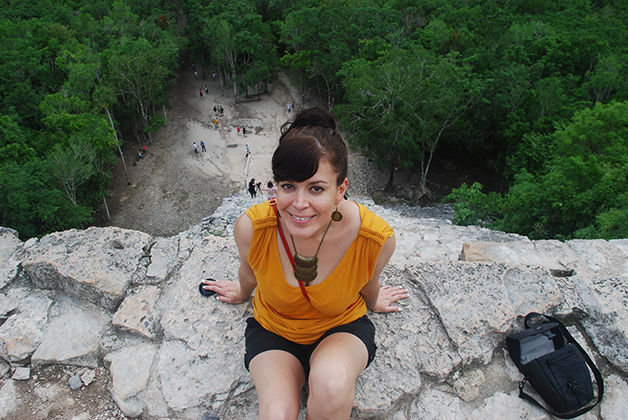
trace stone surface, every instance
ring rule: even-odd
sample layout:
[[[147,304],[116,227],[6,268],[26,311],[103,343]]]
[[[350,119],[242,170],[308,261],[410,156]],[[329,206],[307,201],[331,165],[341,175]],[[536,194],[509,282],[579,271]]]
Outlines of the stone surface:
[[[23,289],[17,289],[14,294],[11,291],[7,294],[10,300],[12,296],[20,299],[13,302],[11,313],[5,323],[0,326],[0,357],[10,362],[15,362],[23,360],[33,353],[43,338],[48,326],[48,309],[52,305],[53,301],[41,293],[41,291],[35,291],[31,294],[22,298]]]
[[[127,296],[112,318],[112,324],[125,330],[139,334],[151,339],[155,338],[155,328],[156,320],[155,307],[158,301],[160,294],[160,288],[156,286],[141,286],[136,289],[130,290]]]
[[[27,367],[17,367],[14,372],[12,376],[12,379],[18,381],[24,381],[30,379],[30,369]]]
[[[83,366],[94,368],[98,367],[98,350],[100,346],[100,340],[111,318],[99,308],[90,303],[66,297],[58,299],[51,311],[49,325],[41,342],[32,356],[31,361],[35,364],[65,364]]]
[[[121,302],[129,285],[138,271],[140,259],[145,256],[145,249],[150,242],[150,236],[144,233],[117,228],[90,228],[84,231],[73,230],[54,233],[41,238],[37,246],[30,249],[22,263],[22,267],[36,286],[42,289],[61,290],[70,296],[83,299],[109,310],[114,309]]]
[[[628,412],[628,385],[625,380],[618,376],[613,374],[608,377],[605,382],[606,390],[601,410],[601,415],[604,420],[616,420],[625,419]]]
[[[158,238],[151,248],[150,251],[150,264],[148,267],[146,274],[146,280],[152,283],[159,283],[167,279],[168,276],[174,268],[173,266],[176,260],[179,250],[179,239],[175,237],[170,238]]]
[[[74,376],[80,389],[55,406],[65,409],[74,405],[73,397],[94,387],[94,371],[107,369],[111,378],[110,395],[126,417],[147,420],[196,420],[213,411],[223,419],[256,419],[257,397],[251,377],[243,366],[245,320],[252,315],[251,299],[240,305],[227,305],[199,294],[198,285],[202,279],[236,280],[240,261],[232,234],[234,221],[251,202],[238,196],[228,197],[212,217],[176,236],[153,240],[143,233],[112,228],[62,232],[16,244],[15,236],[0,229],[0,250],[8,249],[21,276],[0,269],[5,287],[0,290],[0,358],[13,363],[28,361],[36,368],[44,364],[76,365],[63,378],[63,389]],[[377,358],[357,379],[352,419],[550,419],[549,415],[517,397],[517,382],[522,378],[504,348],[505,336],[522,329],[522,316],[531,311],[558,314],[570,324],[570,330],[601,366],[608,388],[602,406],[583,416],[583,420],[624,419],[628,397],[628,335],[628,240],[607,241],[539,241],[480,228],[452,226],[448,220],[407,218],[394,210],[364,203],[386,219],[396,231],[398,248],[380,277],[383,284],[404,286],[411,297],[401,302],[402,312],[369,315],[376,327]],[[0,392],[0,417],[9,417],[25,401],[21,389],[37,379],[22,381],[19,388],[8,378],[9,365],[4,363]],[[33,390],[40,398],[55,401],[62,390],[39,385]],[[305,420],[305,390],[298,420]]]
[[[21,259],[19,255],[22,247],[22,242],[19,240],[17,232],[12,229],[0,227],[0,289],[15,279]]]

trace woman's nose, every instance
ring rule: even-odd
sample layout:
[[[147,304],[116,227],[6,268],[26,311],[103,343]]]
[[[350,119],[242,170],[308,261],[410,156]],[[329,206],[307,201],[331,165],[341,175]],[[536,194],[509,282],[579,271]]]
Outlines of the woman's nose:
[[[309,204],[307,197],[306,191],[302,190],[297,190],[297,191],[294,198],[293,205],[296,208],[304,208],[308,206]]]

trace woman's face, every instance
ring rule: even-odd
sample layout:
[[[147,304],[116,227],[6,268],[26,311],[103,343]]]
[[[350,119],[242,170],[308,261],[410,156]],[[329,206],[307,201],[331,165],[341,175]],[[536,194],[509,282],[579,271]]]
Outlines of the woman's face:
[[[336,183],[337,175],[328,161],[322,160],[319,164],[318,171],[310,178],[302,182],[282,181],[277,184],[277,201],[282,220],[293,237],[307,238],[320,235],[327,227],[331,219],[331,214],[342,199],[347,187],[347,178],[339,187]]]

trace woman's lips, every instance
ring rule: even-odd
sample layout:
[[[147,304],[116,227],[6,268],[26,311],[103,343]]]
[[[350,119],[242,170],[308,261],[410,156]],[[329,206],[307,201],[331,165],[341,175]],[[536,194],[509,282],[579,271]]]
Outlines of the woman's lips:
[[[297,222],[303,223],[308,221],[312,219],[314,217],[312,216],[297,216],[290,213],[289,213],[293,220]]]

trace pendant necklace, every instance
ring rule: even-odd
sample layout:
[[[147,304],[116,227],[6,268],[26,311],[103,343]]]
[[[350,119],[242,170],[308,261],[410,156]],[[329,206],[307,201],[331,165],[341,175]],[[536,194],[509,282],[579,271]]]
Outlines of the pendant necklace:
[[[315,255],[311,257],[300,255],[296,249],[293,237],[290,233],[293,246],[295,252],[293,257],[294,261],[294,274],[296,279],[303,282],[311,282],[316,278],[317,274],[318,260],[317,255],[320,249],[333,220],[330,220],[315,254]]]

